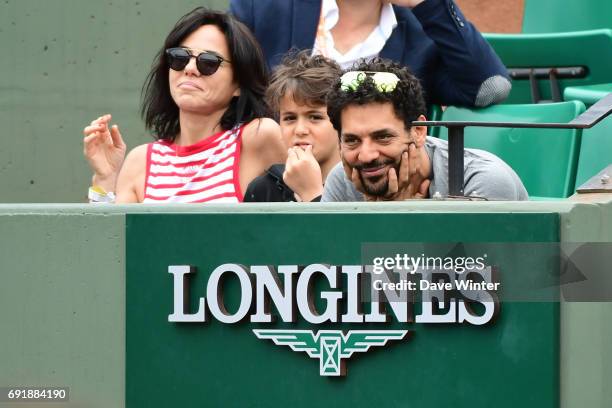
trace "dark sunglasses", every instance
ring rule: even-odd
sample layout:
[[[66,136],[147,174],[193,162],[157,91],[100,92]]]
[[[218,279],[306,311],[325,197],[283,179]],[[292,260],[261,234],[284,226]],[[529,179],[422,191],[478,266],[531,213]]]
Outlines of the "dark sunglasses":
[[[211,51],[206,51],[202,52],[195,56],[190,49],[179,47],[171,48],[165,50],[170,68],[176,71],[183,71],[192,57],[196,58],[196,67],[201,74],[207,76],[214,74],[218,69],[222,62],[230,63],[232,62]]]

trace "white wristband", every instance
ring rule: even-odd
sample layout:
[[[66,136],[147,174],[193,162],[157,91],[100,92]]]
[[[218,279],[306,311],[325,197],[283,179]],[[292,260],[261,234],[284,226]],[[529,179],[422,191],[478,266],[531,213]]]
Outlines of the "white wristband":
[[[114,203],[116,198],[114,192],[107,192],[97,186],[89,187],[88,194],[88,198],[90,203]]]

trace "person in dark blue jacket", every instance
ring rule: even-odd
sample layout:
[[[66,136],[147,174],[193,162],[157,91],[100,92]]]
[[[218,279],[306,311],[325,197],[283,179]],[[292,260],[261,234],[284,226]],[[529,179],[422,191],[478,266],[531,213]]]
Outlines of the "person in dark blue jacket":
[[[465,17],[452,0],[230,0],[230,11],[251,29],[262,46],[269,67],[274,68],[290,48],[308,49],[336,60],[343,68],[349,67],[361,58],[381,57],[393,60],[409,67],[422,82],[427,103],[481,107],[500,102],[510,93],[511,85],[506,69],[496,54],[479,32]]]

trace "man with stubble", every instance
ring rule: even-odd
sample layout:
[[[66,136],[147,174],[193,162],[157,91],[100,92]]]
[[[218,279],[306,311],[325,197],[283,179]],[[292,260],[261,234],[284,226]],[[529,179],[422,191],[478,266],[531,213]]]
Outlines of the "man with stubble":
[[[394,201],[448,196],[448,145],[446,141],[427,136],[427,127],[411,125],[413,121],[425,120],[426,107],[421,86],[418,79],[406,68],[383,58],[369,61],[363,61],[344,73],[328,95],[328,114],[333,125],[339,134],[342,163],[332,170],[325,184],[322,201]],[[520,179],[508,165],[495,155],[478,149],[464,149],[464,192],[466,196],[477,197],[492,200],[524,200],[529,197]]]

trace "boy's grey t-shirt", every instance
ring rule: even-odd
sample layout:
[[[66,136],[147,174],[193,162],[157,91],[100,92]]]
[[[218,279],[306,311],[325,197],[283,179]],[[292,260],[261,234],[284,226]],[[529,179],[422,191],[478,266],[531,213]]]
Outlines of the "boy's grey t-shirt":
[[[528,194],[519,177],[506,163],[496,156],[486,151],[475,149],[464,149],[464,195],[485,198],[491,200],[528,200]],[[429,190],[429,196],[433,197],[437,192],[443,197],[448,196],[448,145],[446,141],[428,136],[426,139],[425,148],[432,163],[432,178]],[[346,176],[341,162],[332,169],[326,180],[321,202],[329,202],[364,201],[363,194],[357,191],[351,181]]]

